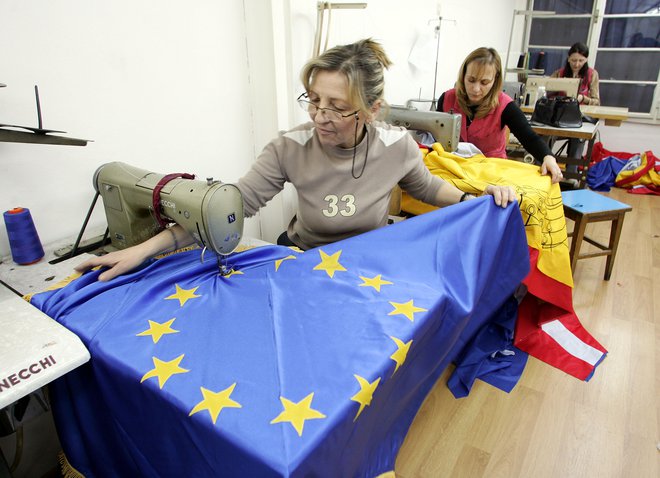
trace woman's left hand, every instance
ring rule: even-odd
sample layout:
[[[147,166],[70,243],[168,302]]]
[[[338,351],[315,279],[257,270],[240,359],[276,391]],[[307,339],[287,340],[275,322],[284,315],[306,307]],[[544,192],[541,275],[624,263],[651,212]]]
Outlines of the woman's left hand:
[[[514,189],[510,186],[501,186],[489,185],[485,188],[484,194],[491,195],[498,206],[505,208],[510,202],[514,202],[516,199],[516,195]]]
[[[549,156],[545,156],[541,168],[541,175],[549,175],[553,184],[559,182],[563,177],[562,171],[558,165],[556,160],[553,156],[547,155]]]

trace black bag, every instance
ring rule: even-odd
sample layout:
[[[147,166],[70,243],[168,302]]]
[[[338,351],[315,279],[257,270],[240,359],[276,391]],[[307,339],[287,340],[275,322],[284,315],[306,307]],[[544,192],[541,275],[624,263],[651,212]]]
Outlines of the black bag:
[[[575,98],[563,96],[558,96],[551,98],[544,97],[537,100],[531,119],[532,123],[539,123],[559,128],[578,128],[582,126],[582,115],[577,101]]]

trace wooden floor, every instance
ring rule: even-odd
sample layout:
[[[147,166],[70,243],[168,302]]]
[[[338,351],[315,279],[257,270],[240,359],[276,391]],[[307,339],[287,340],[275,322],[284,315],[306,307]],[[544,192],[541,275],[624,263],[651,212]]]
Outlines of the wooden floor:
[[[633,206],[633,211],[627,214],[611,279],[603,281],[605,257],[579,260],[574,275],[574,307],[583,325],[610,352],[589,382],[583,382],[531,357],[521,380],[510,395],[478,380],[468,397],[455,400],[445,385],[450,370],[440,379],[420,410],[397,458],[396,478],[487,477],[529,478],[580,477],[616,478],[623,477],[660,478],[660,337],[660,197],[633,195],[614,188],[609,196]],[[609,222],[588,225],[587,233],[605,243],[609,233]],[[567,221],[570,232],[573,221]]]

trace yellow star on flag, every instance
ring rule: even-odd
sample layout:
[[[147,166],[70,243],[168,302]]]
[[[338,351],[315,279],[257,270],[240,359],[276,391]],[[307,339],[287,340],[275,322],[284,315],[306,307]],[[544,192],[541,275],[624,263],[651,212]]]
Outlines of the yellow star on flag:
[[[150,335],[152,337],[153,343],[157,343],[163,335],[168,334],[178,333],[179,331],[171,328],[171,326],[176,319],[174,318],[170,320],[163,323],[159,323],[148,319],[150,326],[150,328],[135,335],[140,336],[146,336]]]
[[[296,259],[296,256],[292,255],[290,255],[280,259],[276,260],[275,263],[275,269],[277,272],[279,268],[283,262],[283,261],[288,260]]]
[[[395,309],[387,315],[396,315],[400,314],[406,316],[411,322],[414,321],[414,313],[417,312],[427,311],[427,309],[417,307],[413,305],[413,299],[405,303],[389,302]]]
[[[299,436],[302,436],[305,420],[325,418],[326,416],[320,412],[311,408],[311,404],[314,394],[313,392],[297,403],[292,402],[284,397],[280,397],[280,401],[285,409],[274,419],[269,423],[273,424],[283,422],[290,422],[297,432]]]
[[[227,274],[222,277],[228,278],[234,275],[244,275],[244,272],[238,270],[232,269]]]
[[[391,336],[389,337],[396,343],[397,349],[390,357],[396,364],[395,370],[392,375],[394,375],[398,369],[405,361],[410,347],[413,341],[411,340],[406,343],[395,337]]]
[[[315,266],[313,270],[322,270],[326,272],[330,278],[333,278],[335,272],[340,271],[347,271],[339,262],[339,258],[341,254],[341,250],[335,253],[330,256],[320,249],[319,252],[322,260],[319,264]]]
[[[188,416],[191,416],[196,413],[203,410],[208,410],[214,424],[215,424],[218,416],[223,408],[242,408],[241,404],[231,399],[230,396],[236,385],[234,382],[231,386],[219,392],[214,392],[203,387],[199,387],[203,396],[203,400],[198,403],[191,411]]]
[[[198,287],[194,287],[193,289],[183,289],[177,284],[175,284],[176,289],[176,293],[165,298],[166,299],[178,299],[181,307],[190,299],[199,297],[201,296],[194,294]]]
[[[374,393],[380,381],[380,377],[370,384],[366,379],[358,375],[354,374],[354,376],[357,380],[360,386],[360,391],[353,396],[351,400],[358,402],[360,405],[358,412],[354,418],[354,423],[366,406],[370,405]]]
[[[185,355],[183,354],[178,357],[168,362],[163,361],[155,357],[152,357],[154,368],[145,374],[140,381],[141,383],[150,378],[158,376],[159,386],[162,389],[167,380],[173,375],[187,372],[190,371],[179,366],[179,365]]]
[[[382,285],[390,285],[394,283],[382,279],[382,275],[380,274],[372,278],[362,277],[364,276],[359,276],[364,282],[358,286],[364,287],[368,286],[372,287],[379,292]]]

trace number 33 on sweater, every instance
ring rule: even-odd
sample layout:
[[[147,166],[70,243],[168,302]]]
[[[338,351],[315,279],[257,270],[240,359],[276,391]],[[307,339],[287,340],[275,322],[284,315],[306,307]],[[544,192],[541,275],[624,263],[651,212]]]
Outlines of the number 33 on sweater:
[[[327,195],[324,199],[328,204],[328,208],[322,211],[326,217],[335,217],[338,213],[346,217],[354,215],[356,210],[354,202],[355,198],[353,195],[347,194],[339,198],[335,195]]]

